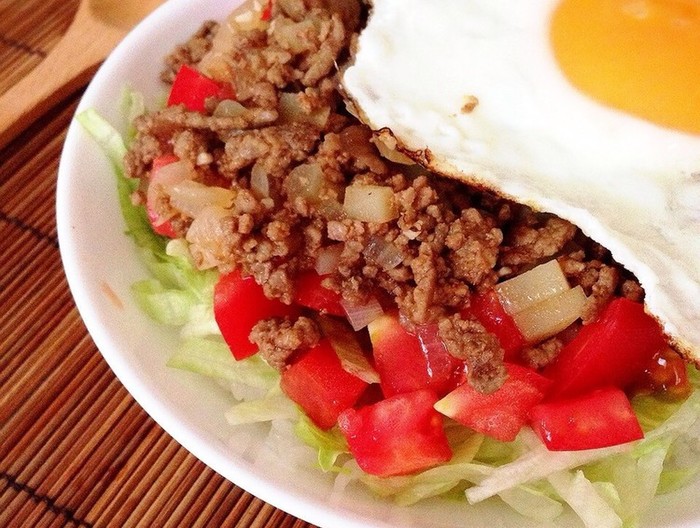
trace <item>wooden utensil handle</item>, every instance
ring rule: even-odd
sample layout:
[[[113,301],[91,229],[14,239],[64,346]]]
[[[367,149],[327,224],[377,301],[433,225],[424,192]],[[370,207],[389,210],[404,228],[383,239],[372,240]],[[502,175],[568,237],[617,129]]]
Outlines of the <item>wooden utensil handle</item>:
[[[4,147],[43,114],[86,83],[119,37],[113,28],[106,27],[81,17],[79,12],[77,18],[65,34],[43,61],[36,66],[29,74],[0,96],[0,151]]]

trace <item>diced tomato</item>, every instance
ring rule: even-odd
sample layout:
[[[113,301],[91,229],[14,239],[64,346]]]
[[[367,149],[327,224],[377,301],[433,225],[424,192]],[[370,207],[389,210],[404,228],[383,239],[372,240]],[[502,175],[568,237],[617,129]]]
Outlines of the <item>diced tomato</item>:
[[[466,318],[472,316],[482,324],[486,330],[495,335],[504,350],[506,361],[518,361],[519,354],[525,344],[525,339],[512,318],[505,310],[501,304],[497,294],[493,289],[471,296],[470,305],[462,311],[462,316]]]
[[[214,315],[221,332],[235,359],[240,360],[255,354],[258,350],[257,345],[249,341],[250,333],[255,324],[262,320],[274,317],[296,317],[299,313],[299,307],[287,305],[276,299],[268,299],[265,295],[261,286],[257,284],[252,276],[242,277],[239,271],[234,271],[220,277],[214,289]]]
[[[550,451],[595,449],[621,444],[643,438],[643,432],[626,395],[620,388],[608,387],[570,399],[547,402],[536,405],[530,411],[531,425]]]
[[[439,412],[476,431],[501,441],[506,442],[514,440],[520,430],[528,421],[530,409],[544,398],[551,382],[531,369],[514,364],[506,364],[508,376],[504,384],[493,393],[485,394],[477,391],[468,383],[462,384],[434,405]]]
[[[271,18],[272,14],[273,0],[268,0],[263,10],[262,11],[260,16],[261,20],[265,21],[269,21]]]
[[[396,312],[384,314],[370,323],[368,327],[376,368],[380,377],[380,382],[383,392],[387,396],[423,389],[431,389],[440,396],[457,386],[464,378],[465,363],[450,355],[439,336],[436,325],[417,327],[417,335],[408,332],[401,323]]]
[[[150,203],[147,203],[146,211],[152,228],[155,233],[171,238],[177,238],[178,235],[170,219],[163,221]],[[157,182],[158,179],[157,174],[159,170],[168,165],[179,161],[179,158],[173,154],[164,154],[157,157],[153,160],[150,175],[151,183]]]
[[[357,410],[349,409],[343,412],[338,419],[338,424],[348,443],[350,450],[360,467],[367,473],[383,477],[413,473],[449,461],[452,455],[443,427],[443,418],[432,408],[438,397],[430,390],[421,390],[394,396]]]
[[[654,318],[645,313],[643,305],[624,298],[619,298],[614,300],[605,308],[597,321],[583,326],[574,339],[564,346],[556,360],[544,373],[554,381],[550,396],[555,399],[583,394],[600,387],[611,386],[626,388],[641,374],[655,353],[665,347],[665,341],[661,328]]]
[[[636,394],[644,394],[657,393],[664,397],[675,400],[680,400],[686,398],[692,390],[688,377],[686,361],[672,349],[667,347],[655,354],[638,379],[635,380],[631,391]]]
[[[208,77],[188,65],[182,65],[175,78],[171,89],[167,103],[168,106],[184,105],[187,110],[201,112],[205,111],[205,103],[208,98],[213,97],[220,99],[235,99],[235,94],[231,84],[219,82]]]
[[[349,373],[342,368],[340,360],[328,340],[322,340],[318,345],[308,350],[282,373],[281,380],[281,387],[287,396],[303,408],[305,412],[313,422],[323,429],[328,429],[334,426],[341,412],[353,406],[364,392],[368,384],[357,377]]]
[[[178,157],[173,154],[162,154],[154,159],[152,163],[152,167],[151,171],[153,173],[165,166],[175,162],[180,161]]]
[[[346,313],[341,304],[341,295],[332,290],[325,288],[322,284],[324,277],[313,271],[310,271],[300,274],[296,281],[295,302],[303,306],[313,309],[322,313],[345,317]]]
[[[157,214],[149,210],[147,211],[148,215],[149,221],[154,232],[165,237],[173,239],[177,238],[178,234],[171,220],[166,220],[162,222],[159,222],[159,218]]]

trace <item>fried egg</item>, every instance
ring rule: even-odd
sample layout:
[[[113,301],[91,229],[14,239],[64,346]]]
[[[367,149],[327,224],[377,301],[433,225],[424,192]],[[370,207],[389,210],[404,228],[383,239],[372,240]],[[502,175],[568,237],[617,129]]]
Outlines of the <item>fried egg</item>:
[[[343,85],[351,107],[373,130],[389,130],[403,151],[437,172],[494,190],[506,197],[569,220],[611,251],[614,258],[637,276],[645,290],[647,310],[657,318],[673,341],[692,358],[700,362],[700,3],[696,0],[531,0],[523,3],[509,0],[374,0],[368,24],[360,35],[354,61],[343,74]]]

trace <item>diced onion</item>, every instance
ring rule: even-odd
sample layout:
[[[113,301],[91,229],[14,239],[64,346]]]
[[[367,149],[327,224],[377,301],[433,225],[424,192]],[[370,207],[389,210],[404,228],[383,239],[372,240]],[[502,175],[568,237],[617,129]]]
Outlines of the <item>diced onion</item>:
[[[170,256],[178,257],[187,259],[191,261],[191,254],[189,249],[189,245],[185,239],[179,238],[168,240],[166,247],[166,254]]]
[[[190,244],[190,251],[199,269],[208,269],[217,266],[228,258],[226,247],[222,242],[230,231],[230,226],[226,220],[231,216],[231,211],[219,206],[209,206],[202,210],[200,214],[195,217],[186,234],[186,239]]]
[[[209,186],[190,180],[184,180],[164,189],[170,198],[170,204],[177,210],[190,217],[194,218],[206,207],[214,205],[230,209],[236,194],[232,190],[219,187]]]
[[[205,75],[216,80],[230,82],[231,76],[231,54],[234,44],[234,34],[230,21],[220,25],[213,38],[211,47],[209,51],[205,53],[198,65],[199,70]]]
[[[506,312],[512,315],[516,314],[550,297],[560,294],[569,289],[569,284],[558,262],[553,259],[513,278],[496,285],[495,289]]]
[[[396,139],[392,136],[386,137],[384,134],[379,136],[375,136],[372,140],[380,154],[380,155],[388,160],[398,164],[409,165],[414,165],[415,161],[396,149]]]
[[[213,116],[218,117],[236,117],[240,116],[246,112],[246,108],[240,103],[234,100],[226,99],[219,102],[216,108],[213,113]]]
[[[390,187],[373,185],[351,185],[346,188],[343,207],[348,217],[361,221],[377,223],[384,223],[396,218],[397,214],[394,202],[394,192]]]
[[[270,196],[269,174],[265,171],[260,163],[255,163],[251,170],[251,176],[250,183],[251,191],[259,198],[265,198]]]
[[[354,332],[344,322],[327,317],[320,316],[317,320],[325,337],[328,338],[340,360],[344,370],[368,383],[380,383],[379,375],[366,357]]]
[[[549,297],[537,304],[531,306],[519,312],[512,317],[527,342],[535,343],[557,334],[579,319],[583,311],[586,297],[581,286],[577,286],[560,293]]]
[[[270,23],[262,18],[262,13],[265,6],[263,2],[255,1],[253,3],[245,2],[228,17],[228,22],[233,32],[237,31],[244,31],[265,30]]]
[[[300,94],[286,93],[284,92],[280,94],[279,103],[279,118],[281,123],[285,123],[298,122],[311,124],[319,128],[324,128],[330,115],[330,106],[326,106],[322,108],[313,111],[309,113],[302,106],[299,99]]]
[[[189,167],[187,163],[183,161],[179,161],[162,166],[157,170],[151,172],[149,180],[149,185],[146,194],[147,209],[152,212],[157,211],[157,203],[160,196],[165,195],[169,195],[169,190],[175,184],[190,179],[192,175]],[[160,218],[163,223],[168,218]]]
[[[364,328],[384,313],[380,303],[373,297],[368,303],[361,305],[351,303],[345,300],[341,300],[341,304],[345,310],[348,320],[355,331],[358,331]]]
[[[390,270],[398,266],[403,260],[403,256],[401,252],[393,243],[389,242],[378,236],[372,236],[369,241],[363,252],[364,255],[367,260],[381,267],[386,270]]]
[[[319,164],[312,163],[297,166],[290,172],[285,181],[285,187],[289,196],[293,199],[299,197],[312,201],[317,200],[323,184],[323,173]]]
[[[334,244],[334,245],[326,247],[320,249],[315,263],[315,271],[320,275],[327,275],[335,271],[338,267],[343,249],[343,244]]]

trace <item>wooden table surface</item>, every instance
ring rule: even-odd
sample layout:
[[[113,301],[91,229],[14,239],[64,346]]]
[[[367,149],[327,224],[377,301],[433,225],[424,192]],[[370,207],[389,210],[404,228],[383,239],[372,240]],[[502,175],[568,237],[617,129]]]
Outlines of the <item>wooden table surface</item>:
[[[0,153],[0,526],[72,526],[91,527],[114,526],[213,526],[306,528],[312,526],[264,503],[212,471],[173,440],[138,405],[112,373],[89,336],[74,305],[61,267],[54,211],[57,168],[66,130],[83,89],[63,100]],[[41,61],[64,33],[77,9],[78,0],[0,0],[0,94]]]

